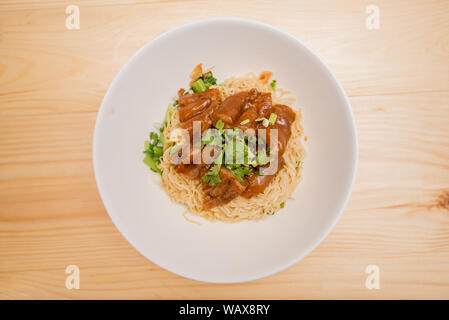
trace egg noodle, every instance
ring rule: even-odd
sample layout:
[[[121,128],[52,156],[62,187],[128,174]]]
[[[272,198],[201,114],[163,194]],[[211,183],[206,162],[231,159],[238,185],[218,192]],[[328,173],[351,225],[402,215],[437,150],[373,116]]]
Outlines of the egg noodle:
[[[188,178],[176,172],[173,164],[170,159],[170,153],[174,140],[172,132],[180,127],[179,112],[177,108],[173,107],[167,111],[167,124],[163,132],[164,140],[164,153],[159,166],[162,171],[162,186],[173,201],[178,202],[186,206],[188,211],[192,213],[212,221],[218,220],[226,222],[236,222],[244,220],[258,220],[277,212],[294,191],[300,180],[302,167],[301,165],[305,152],[301,142],[303,131],[301,110],[295,110],[296,116],[291,129],[291,135],[284,154],[285,164],[275,177],[262,193],[248,199],[240,196],[226,204],[215,207],[209,210],[203,210],[204,193],[201,186],[201,180]],[[255,88],[261,92],[268,92],[272,94],[273,105],[278,103],[291,106],[295,99],[289,92],[279,88],[274,89],[264,80],[252,73],[242,77],[233,77],[227,80],[223,84],[210,87],[219,89],[223,100],[233,94]]]

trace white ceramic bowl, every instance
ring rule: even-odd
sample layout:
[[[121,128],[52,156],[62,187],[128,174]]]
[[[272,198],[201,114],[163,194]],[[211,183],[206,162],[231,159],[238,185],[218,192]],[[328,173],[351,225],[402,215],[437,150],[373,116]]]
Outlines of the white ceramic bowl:
[[[276,273],[297,262],[309,253],[326,237],[338,220],[350,196],[356,170],[358,149],[355,123],[349,102],[341,85],[323,61],[310,49],[294,37],[274,27],[254,21],[231,18],[219,18],[190,23],[167,32],[143,46],[125,65],[116,76],[105,96],[96,121],[93,146],[93,157],[96,180],[102,200],[113,222],[130,243],[142,254],[156,264],[176,274],[196,280],[218,283],[231,283],[249,281]],[[158,183],[159,178],[142,163],[143,144],[155,122],[161,122],[167,106],[179,88],[187,86],[191,69],[200,62],[205,66],[215,66],[214,75],[220,81],[230,76],[272,70],[279,86],[292,91],[297,97],[295,108],[302,106],[304,118],[303,123],[308,140],[305,144],[307,155],[304,162],[303,178],[293,195],[294,199],[287,201],[284,209],[262,221],[230,224],[219,222],[212,223],[198,218],[202,226],[187,222],[183,217],[184,207],[171,201]]]

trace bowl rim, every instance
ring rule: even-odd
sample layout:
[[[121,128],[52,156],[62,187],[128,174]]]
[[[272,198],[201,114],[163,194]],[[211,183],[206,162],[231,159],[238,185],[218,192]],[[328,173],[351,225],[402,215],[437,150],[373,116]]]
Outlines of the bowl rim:
[[[359,147],[356,122],[350,102],[342,85],[334,73],[322,58],[306,44],[291,34],[281,29],[270,24],[251,19],[232,17],[214,17],[216,18],[199,19],[171,28],[148,41],[142,46],[126,61],[115,75],[106,92],[103,98],[96,117],[92,143],[92,158],[95,180],[100,197],[105,208],[111,220],[120,233],[131,245],[138,252],[147,259],[159,267],[164,269],[181,277],[206,283],[223,284],[243,283],[253,281],[273,275],[288,268],[297,263],[318,247],[327,237],[340,219],[348,203],[352,193],[357,173],[359,153]],[[105,104],[113,89],[125,71],[143,51],[147,48],[156,44],[164,38],[191,26],[198,25],[204,25],[218,22],[246,24],[259,27],[279,33],[300,45],[315,59],[319,62],[325,71],[327,72],[339,91],[346,105],[344,109],[350,120],[352,135],[352,139],[351,143],[354,150],[353,154],[351,155],[352,169],[350,180],[345,197],[328,227],[322,231],[321,236],[306,250],[299,254],[288,262],[268,272],[262,272],[252,277],[230,281],[208,280],[198,278],[181,274],[179,271],[175,271],[161,263],[148,256],[134,245],[130,240],[126,231],[119,228],[118,223],[119,221],[112,216],[110,203],[107,202],[103,193],[104,185],[100,180],[98,176],[99,169],[97,159],[98,148],[96,147],[99,143],[99,126],[100,120],[106,109]]]

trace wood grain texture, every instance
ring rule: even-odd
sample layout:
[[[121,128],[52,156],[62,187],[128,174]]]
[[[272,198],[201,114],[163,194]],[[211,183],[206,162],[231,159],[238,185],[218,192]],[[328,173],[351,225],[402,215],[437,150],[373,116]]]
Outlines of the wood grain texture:
[[[0,298],[146,298],[150,299],[181,298],[449,298],[449,1],[443,1],[255,1],[125,1],[93,0],[76,2],[81,12],[81,30],[65,29],[65,7],[72,2],[56,1],[12,1],[0,1]],[[315,49],[332,68],[348,93],[356,119],[360,146],[359,168],[354,191],[344,215],[327,239],[304,260],[278,274],[250,283],[227,285],[206,284],[185,279],[165,271],[144,258],[122,237],[109,218],[98,195],[93,175],[91,156],[91,143],[96,114],[109,83],[126,60],[147,41],[175,26],[194,20],[217,16],[233,16],[251,18],[272,24],[296,36]],[[65,286],[65,267],[71,264],[79,265],[81,272],[81,289],[68,291]],[[379,265],[381,273],[381,290],[365,289],[365,267],[370,264]],[[367,30],[365,9],[370,3],[380,7],[381,25],[380,30]]]

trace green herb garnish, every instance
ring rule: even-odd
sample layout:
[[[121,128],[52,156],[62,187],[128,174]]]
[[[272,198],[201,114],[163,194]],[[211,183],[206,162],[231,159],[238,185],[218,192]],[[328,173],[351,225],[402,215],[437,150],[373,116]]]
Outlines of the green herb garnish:
[[[160,174],[163,172],[157,167],[160,163],[160,159],[163,154],[163,148],[162,133],[159,134],[155,132],[150,132],[150,141],[144,141],[144,151],[145,157],[143,160],[144,163],[149,166],[151,170]]]
[[[160,161],[155,159],[150,156],[147,155],[143,160],[144,163],[149,166],[151,170],[157,173],[162,174],[162,171],[158,168],[158,164],[160,164]]]
[[[274,91],[276,88],[276,83],[277,81],[276,80],[272,80],[270,84],[271,87]]]
[[[206,89],[210,89],[208,88],[212,85],[216,85],[216,78],[214,78],[212,72],[210,71],[202,75],[201,79],[202,79],[205,85]]]
[[[226,164],[226,169],[227,169],[236,177],[238,181],[242,181],[245,177],[246,176],[250,176],[252,173],[252,171],[249,166],[243,165],[230,164]]]
[[[244,125],[250,122],[250,120],[249,119],[245,119],[247,120],[242,120],[244,121],[240,122],[240,125]]]
[[[199,79],[194,82],[193,82],[192,86],[192,90],[195,92],[202,92],[206,90],[207,90],[206,86],[203,80],[204,79],[199,78]]]
[[[219,173],[221,167],[221,163],[215,163],[211,168],[206,174],[203,179],[203,181],[207,183],[211,186],[214,186],[221,182],[221,179]]]

